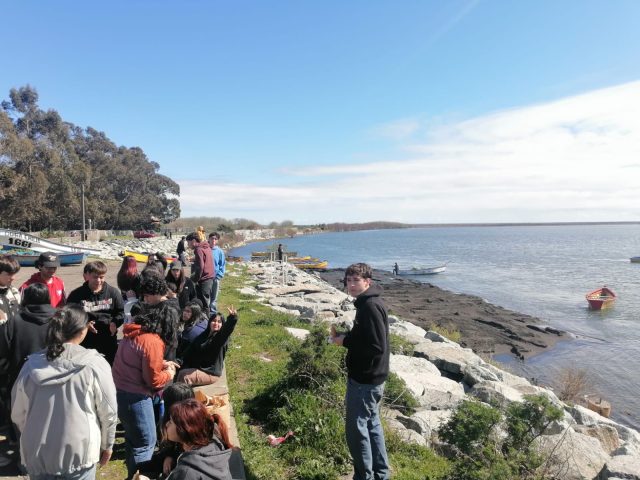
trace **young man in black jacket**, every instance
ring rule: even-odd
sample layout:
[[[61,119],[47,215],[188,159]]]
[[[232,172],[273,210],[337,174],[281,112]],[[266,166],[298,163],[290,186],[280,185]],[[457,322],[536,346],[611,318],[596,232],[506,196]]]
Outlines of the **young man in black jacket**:
[[[122,296],[119,290],[106,283],[105,278],[107,267],[102,261],[94,261],[86,264],[83,271],[84,284],[71,292],[67,300],[67,304],[80,304],[88,314],[92,321],[89,332],[81,345],[86,348],[92,348],[104,355],[106,360],[112,365],[117,349],[117,341],[116,334],[117,330],[122,324],[124,320],[124,308]]]
[[[379,414],[379,408],[389,370],[389,329],[386,309],[380,297],[382,290],[379,286],[371,284],[372,270],[367,264],[357,263],[348,267],[345,272],[345,283],[348,293],[355,298],[356,315],[352,330],[345,335],[337,335],[334,328],[331,329],[331,338],[334,343],[347,348],[346,364],[348,377],[346,399],[346,439],[354,464],[354,480],[386,480],[390,478],[390,472],[383,431]]]

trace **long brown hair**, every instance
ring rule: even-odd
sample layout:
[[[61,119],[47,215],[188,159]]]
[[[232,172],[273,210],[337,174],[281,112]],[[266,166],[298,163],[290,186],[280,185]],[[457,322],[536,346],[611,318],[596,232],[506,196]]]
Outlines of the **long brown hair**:
[[[221,441],[226,448],[232,448],[232,444],[229,437],[228,427],[218,414],[209,415],[205,406],[201,403],[194,399],[189,399],[176,403],[170,408],[170,417],[176,428],[176,432],[182,443],[196,447],[200,447],[208,445],[215,435]]]

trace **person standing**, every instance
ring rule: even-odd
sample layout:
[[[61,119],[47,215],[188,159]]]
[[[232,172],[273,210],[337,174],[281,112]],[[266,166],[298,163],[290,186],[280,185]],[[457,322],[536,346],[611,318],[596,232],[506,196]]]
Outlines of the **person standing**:
[[[12,407],[11,418],[21,432],[20,443],[21,458],[31,479],[89,480],[96,477],[96,462],[103,466],[110,460],[115,438],[117,419],[116,391],[108,363],[95,350],[82,348],[81,344],[88,331],[88,314],[77,306],[67,306],[56,313],[49,323],[47,334],[47,350],[30,355],[17,379],[12,391]]]
[[[94,261],[86,264],[83,271],[84,284],[71,292],[67,300],[68,304],[80,304],[89,315],[92,320],[89,333],[81,345],[86,348],[93,348],[104,355],[109,364],[113,364],[117,347],[117,340],[116,335],[117,329],[124,323],[124,308],[122,295],[118,289],[107,284],[105,280],[107,266],[101,261]]]
[[[283,246],[281,243],[278,245],[277,252],[278,261],[281,262],[283,261]]]
[[[354,480],[386,480],[390,478],[390,472],[383,431],[379,413],[379,407],[383,396],[384,384],[389,374],[389,331],[387,311],[380,297],[382,290],[379,286],[372,284],[372,268],[365,263],[357,263],[348,267],[345,272],[345,282],[349,295],[355,298],[356,315],[353,327],[346,335],[337,335],[334,327],[330,328],[332,342],[347,348],[346,362],[348,379],[347,379],[345,432],[348,447],[354,462]]]
[[[226,262],[224,251],[218,246],[220,235],[216,232],[214,232],[209,235],[209,244],[212,250],[212,254],[214,266],[215,276],[212,286],[210,304],[210,314],[217,314],[217,299],[220,288],[220,284],[225,274]]]
[[[186,237],[182,236],[180,241],[178,243],[177,247],[176,252],[180,261],[181,261],[183,265],[187,265],[188,261],[186,250],[188,245],[187,244]]]
[[[39,259],[35,262],[35,268],[39,270],[32,275],[29,279],[22,284],[19,291],[23,292],[29,286],[35,283],[40,283],[46,285],[49,291],[50,302],[52,307],[57,308],[64,306],[66,299],[65,287],[62,279],[55,274],[60,264],[59,257],[55,253],[49,252],[40,253]]]
[[[199,231],[190,233],[186,238],[190,248],[194,250],[194,262],[192,266],[191,278],[196,286],[197,297],[201,300],[204,308],[208,308],[210,301],[211,290],[215,274],[211,248],[205,239],[204,232]]]

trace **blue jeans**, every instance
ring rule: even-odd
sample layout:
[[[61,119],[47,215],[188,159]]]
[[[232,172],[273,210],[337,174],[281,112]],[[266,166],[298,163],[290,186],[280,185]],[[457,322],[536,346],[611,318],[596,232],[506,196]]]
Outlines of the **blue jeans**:
[[[346,404],[346,423],[345,427],[347,444],[354,462],[354,480],[386,480],[390,479],[390,473],[383,431],[379,413],[379,406],[382,399],[384,388],[384,383],[379,385],[361,384],[349,378],[347,383]]]
[[[215,278],[212,284],[210,298],[210,314],[217,314],[217,298],[219,293],[220,283],[221,279]]]
[[[94,464],[93,466],[73,473],[59,475],[47,474],[29,475],[30,480],[94,480],[96,477],[96,467]]]
[[[118,416],[124,428],[126,462],[129,479],[136,472],[138,464],[150,460],[153,454],[157,437],[153,403],[152,398],[145,394],[117,391]]]

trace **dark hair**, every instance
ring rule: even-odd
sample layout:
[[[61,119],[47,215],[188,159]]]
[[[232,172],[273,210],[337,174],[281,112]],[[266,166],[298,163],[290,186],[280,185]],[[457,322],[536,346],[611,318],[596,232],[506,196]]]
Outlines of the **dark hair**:
[[[214,232],[210,233],[208,238],[210,238],[215,237],[217,241],[218,240],[220,239],[220,234],[219,236],[218,232]]]
[[[352,276],[356,275],[361,277],[364,279],[372,279],[372,271],[371,267],[367,264],[363,263],[356,263],[351,265],[346,269],[344,276],[346,281],[346,276]]]
[[[60,356],[64,350],[63,344],[74,338],[87,327],[88,316],[84,309],[78,305],[68,305],[55,313],[53,317],[49,320],[46,336],[47,353],[46,354],[48,360],[51,361]]]
[[[177,293],[178,291],[178,285],[174,282],[166,282],[167,290],[173,292],[173,293]]]
[[[107,273],[107,266],[100,260],[96,261],[90,262],[85,265],[83,271],[84,274],[94,274],[103,275]]]
[[[50,303],[50,294],[47,285],[40,283],[35,283],[30,285],[23,291],[22,295],[22,306],[31,305],[44,305]]]
[[[201,318],[203,314],[202,307],[200,302],[194,300],[187,303],[184,308],[190,308],[192,312],[191,317],[187,323],[187,325],[192,325]]]
[[[163,420],[163,424],[166,424],[169,418],[169,413],[171,408],[174,404],[184,400],[195,398],[195,392],[191,386],[182,382],[178,382],[168,386],[168,387],[163,390],[162,396],[164,404],[165,412]]]
[[[140,275],[137,266],[137,262],[133,256],[124,256],[121,266],[117,274],[117,282],[118,288],[124,292],[130,290],[135,290],[140,280]]]
[[[140,325],[143,332],[154,333],[161,337],[167,348],[172,348],[177,344],[178,330],[180,321],[179,316],[179,311],[175,308],[171,306],[165,301],[152,306],[143,304],[141,310],[136,316],[134,322]]]
[[[211,443],[214,436],[221,440],[223,444],[227,449],[232,447],[229,437],[227,425],[221,420],[220,416],[216,414],[210,416],[205,406],[201,403],[194,399],[187,399],[174,404],[170,409],[170,417],[175,425],[177,435],[184,444],[196,447],[202,447]]]
[[[182,292],[186,281],[186,277],[184,268],[179,269],[180,274],[177,280],[172,273],[173,269],[168,271],[166,275],[165,279],[168,283],[172,282],[177,284],[177,293]]]
[[[167,290],[167,285],[165,280],[161,277],[152,275],[143,279],[141,290],[142,294],[153,295],[162,295],[166,294]]]
[[[186,240],[189,242],[190,241],[197,240],[198,238],[196,232],[191,232],[186,236]]]
[[[0,273],[6,272],[12,275],[18,272],[21,267],[18,262],[13,256],[9,255],[0,255]]]
[[[156,261],[156,262],[160,262],[162,265],[162,273],[163,271],[163,274],[167,267],[168,263],[165,254],[160,252],[156,252],[155,256],[157,260]]]

